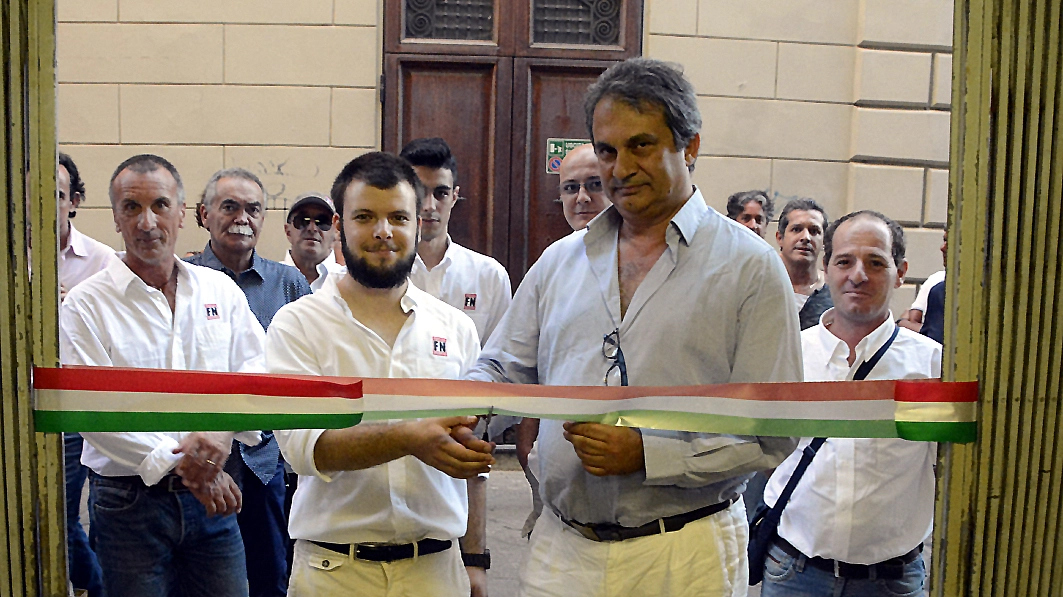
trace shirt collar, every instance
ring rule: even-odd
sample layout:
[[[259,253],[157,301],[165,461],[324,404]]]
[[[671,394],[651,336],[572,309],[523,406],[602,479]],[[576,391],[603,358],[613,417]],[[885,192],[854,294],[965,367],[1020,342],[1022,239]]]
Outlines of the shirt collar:
[[[891,310],[886,320],[874,330],[858,342],[855,352],[856,357],[853,365],[857,367],[859,363],[867,360],[881,348],[891,337],[896,326]],[[818,328],[820,336],[820,340],[825,347],[829,348],[833,347],[832,355],[840,355],[843,359],[847,359],[849,352],[848,345],[829,330],[828,325],[834,321],[835,313],[835,308],[831,307],[820,316],[820,324]]]
[[[78,231],[76,229],[72,222],[69,222],[70,231],[68,238],[68,245],[67,250],[79,257],[87,257],[89,253],[85,236]]]
[[[348,316],[354,318],[349,307],[338,289],[338,281],[347,275],[342,276],[328,276],[317,294],[327,297],[336,305]],[[407,281],[407,285],[406,292],[400,300],[400,306],[405,314],[415,310],[420,306],[420,300],[425,296],[424,292],[419,290],[412,282]]]
[[[692,194],[677,213],[671,219],[671,225],[666,233],[666,241],[673,252],[677,247],[678,241],[682,241],[689,246],[697,232],[700,223],[704,215],[709,209],[699,189],[695,186]],[[588,224],[584,242],[590,244],[597,242],[603,237],[608,236],[614,240],[616,232],[622,222],[622,218],[614,206],[610,204],[606,209]]]
[[[140,277],[131,270],[124,260],[125,251],[116,253],[118,260],[111,260],[105,269],[108,273],[116,288],[126,291],[130,285],[139,282],[141,286],[147,288],[148,286]],[[189,271],[190,265],[175,255],[175,262],[178,269],[178,282],[188,280],[190,275]]]
[[[208,241],[204,248],[201,259],[202,265],[209,267],[216,270],[231,274],[234,277],[245,272],[233,272],[221,262],[211,248],[210,241]],[[262,261],[258,255],[257,250],[253,249],[251,261],[250,265],[247,271],[253,271],[261,277],[262,277],[261,269]]]
[[[418,253],[415,258],[415,267],[428,272],[433,272],[438,269],[444,273],[454,260],[453,257],[458,253],[457,245],[452,240],[448,232],[446,237],[447,245],[443,258],[435,267],[429,270]]]

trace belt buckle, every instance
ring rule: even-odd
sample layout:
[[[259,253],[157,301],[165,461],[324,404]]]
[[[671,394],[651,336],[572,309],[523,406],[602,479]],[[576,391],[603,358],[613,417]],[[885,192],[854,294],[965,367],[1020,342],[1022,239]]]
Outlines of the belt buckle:
[[[601,542],[602,540],[594,529],[588,526],[576,523],[578,524],[573,525],[574,527],[581,535],[590,540],[598,542]]]
[[[840,569],[840,564],[838,560],[834,558],[833,562],[834,574],[835,578],[841,578]]]

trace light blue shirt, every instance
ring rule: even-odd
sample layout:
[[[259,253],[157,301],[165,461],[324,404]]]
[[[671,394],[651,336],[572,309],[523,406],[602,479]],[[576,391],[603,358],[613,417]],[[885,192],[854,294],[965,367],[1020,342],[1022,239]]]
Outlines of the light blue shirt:
[[[708,208],[697,190],[674,217],[666,234],[667,248],[634,294],[623,320],[620,314],[617,241],[622,218],[612,205],[584,230],[576,232],[550,246],[525,276],[507,313],[485,347],[469,379],[545,385],[601,385],[612,361],[602,356],[603,337],[618,328],[631,386],[664,386],[802,380],[802,366],[798,319],[793,306],[792,287],[777,252],[756,235]],[[562,421],[543,420],[540,426],[538,471],[544,503],[565,517],[580,522],[638,526],[659,518],[682,513],[738,496],[753,471],[773,468],[790,454],[797,442],[793,439],[642,430],[646,471],[623,476],[596,477],[584,471],[570,443],[563,438]]]

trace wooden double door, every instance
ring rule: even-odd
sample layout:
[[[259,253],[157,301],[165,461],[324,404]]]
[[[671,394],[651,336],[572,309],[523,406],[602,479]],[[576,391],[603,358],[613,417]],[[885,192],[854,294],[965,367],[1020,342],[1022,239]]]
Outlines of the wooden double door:
[[[443,137],[457,156],[462,200],[454,209],[449,231],[456,242],[498,259],[508,270],[515,286],[548,245],[571,232],[558,202],[558,175],[547,173],[547,138],[589,138],[582,104],[585,91],[601,72],[616,61],[641,54],[642,0],[385,0],[383,148],[397,153],[407,141],[422,137]]]

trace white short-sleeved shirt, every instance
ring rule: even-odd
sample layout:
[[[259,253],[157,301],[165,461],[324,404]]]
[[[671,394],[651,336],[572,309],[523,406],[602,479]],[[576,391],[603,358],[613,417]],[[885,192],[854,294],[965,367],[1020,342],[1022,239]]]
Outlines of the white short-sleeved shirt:
[[[918,310],[925,313],[926,309],[930,290],[945,279],[945,271],[943,270],[930,275],[921,286],[918,294],[910,309],[913,310]]]
[[[58,264],[59,282],[68,292],[84,280],[107,267],[111,263],[118,260],[114,249],[107,245],[80,233],[71,222],[67,247],[59,252]]]
[[[319,292],[283,307],[275,316],[266,335],[267,368],[271,373],[384,378],[426,378],[457,379],[474,364],[481,348],[472,322],[458,311],[409,284],[400,304],[409,315],[392,347],[353,317],[337,286],[337,276],[330,276]],[[285,459],[300,476],[291,511],[289,529],[292,538],[340,543],[406,543],[428,538],[447,540],[465,535],[468,515],[467,482],[450,477],[409,455],[365,470],[335,472],[318,470],[314,458],[314,448],[324,429],[275,431]]]
[[[468,249],[452,241],[448,235],[448,245],[442,261],[429,271],[419,256],[417,256],[409,279],[420,289],[465,313],[473,320],[481,342],[485,343],[507,310],[512,300],[511,282],[505,268],[495,259]]]
[[[60,357],[62,364],[160,369],[235,372],[264,372],[264,332],[248,306],[244,293],[225,274],[177,260],[178,276],[175,307],[172,313],[163,291],[149,286],[117,258],[102,271],[92,276],[71,290],[60,309]],[[81,462],[102,476],[140,476],[148,486],[155,484],[173,468],[181,457],[171,452],[187,434],[183,432],[83,433],[86,442]],[[258,431],[237,434],[237,438],[250,445],[258,444]]]
[[[816,556],[857,564],[873,564],[906,554],[926,538],[931,529],[934,506],[936,444],[895,439],[829,438],[821,447],[798,484],[783,513],[778,534],[807,556]],[[802,332],[804,381],[850,381],[858,368],[888,340],[896,326],[892,316],[857,344],[854,365],[847,364],[849,349],[845,342],[833,335],[825,325],[835,316],[832,308],[821,317],[820,324]],[[901,327],[895,340],[866,379],[911,379],[940,378],[941,369],[941,344]],[[765,491],[765,503],[774,505],[812,438],[803,438],[798,447],[773,473]]]
[[[336,260],[334,252],[330,252],[326,258],[321,262],[317,264],[316,269],[318,276],[310,285],[312,292],[316,292],[323,286],[326,279],[331,275],[341,275],[346,273],[346,267],[339,264]],[[286,254],[285,259],[281,262],[296,268],[296,265],[289,250]]]

